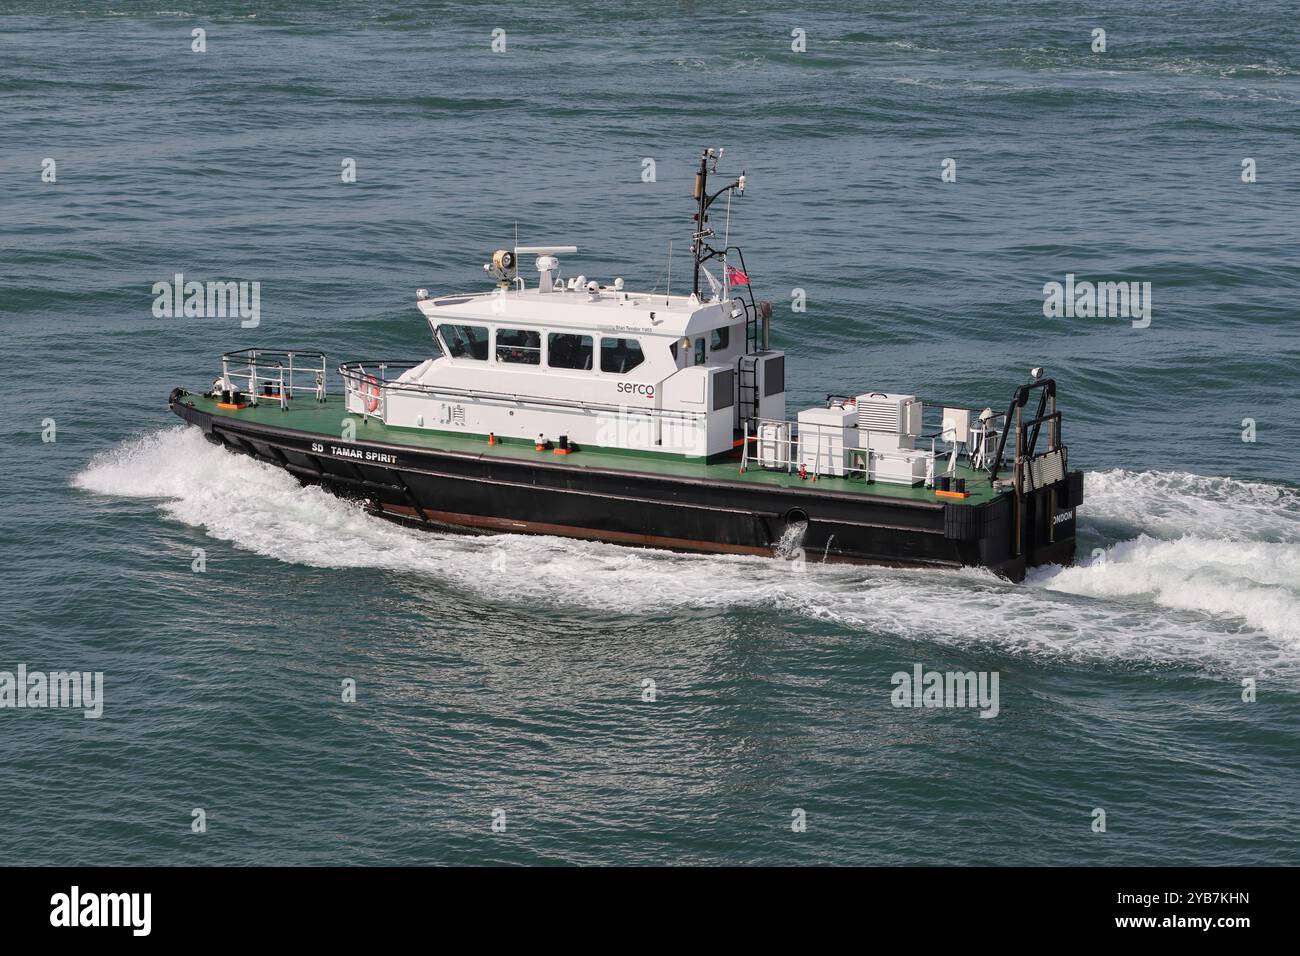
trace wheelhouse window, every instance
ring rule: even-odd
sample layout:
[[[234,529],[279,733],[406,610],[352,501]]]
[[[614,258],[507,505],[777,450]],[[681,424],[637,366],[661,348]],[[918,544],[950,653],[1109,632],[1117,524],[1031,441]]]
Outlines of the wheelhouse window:
[[[436,334],[442,343],[446,354],[453,358],[463,358],[486,361],[488,357],[489,330],[485,327],[443,324],[437,327]]]
[[[591,370],[593,362],[593,336],[568,333],[550,333],[548,336],[547,363],[550,367],[570,369]]]
[[[601,338],[601,371],[616,374],[626,374],[644,363],[644,355],[638,340],[621,338]]]
[[[715,352],[724,350],[728,347],[729,341],[729,333],[730,329],[726,327],[715,329],[711,333],[710,351]]]
[[[705,340],[703,337],[695,338],[694,349],[694,364],[698,366],[706,364],[706,351]]]
[[[540,332],[531,330],[496,329],[496,358],[498,362],[531,365],[540,365],[541,345]]]

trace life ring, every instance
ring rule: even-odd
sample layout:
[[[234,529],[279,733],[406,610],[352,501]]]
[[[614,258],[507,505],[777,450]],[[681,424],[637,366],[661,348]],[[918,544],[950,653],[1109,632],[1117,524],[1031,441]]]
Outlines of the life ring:
[[[381,398],[381,388],[378,379],[372,375],[367,375],[364,379],[362,391],[367,412],[374,412],[379,406]]]

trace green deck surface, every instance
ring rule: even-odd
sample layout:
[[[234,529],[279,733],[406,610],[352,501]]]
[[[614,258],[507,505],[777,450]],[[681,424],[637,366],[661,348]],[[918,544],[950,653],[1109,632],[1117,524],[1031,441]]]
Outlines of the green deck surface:
[[[819,490],[914,500],[979,504],[1000,496],[992,490],[987,475],[959,463],[956,474],[965,478],[970,497],[963,499],[939,497],[930,489],[861,479],[820,476],[815,482],[790,473],[763,469],[753,464],[742,474],[738,450],[736,459],[710,463],[661,455],[642,455],[629,451],[585,447],[571,456],[536,451],[530,441],[519,439],[499,440],[497,445],[488,445],[485,437],[414,428],[390,427],[374,417],[367,418],[345,411],[343,398],[332,398],[323,403],[296,397],[285,410],[272,400],[237,410],[219,408],[216,400],[192,393],[183,400],[216,416],[301,431],[340,441],[342,421],[346,418],[356,422],[356,442],[380,442],[391,445],[471,454],[531,462],[543,457],[549,463],[580,469],[586,467],[722,481],[754,482],[789,487],[815,487]]]

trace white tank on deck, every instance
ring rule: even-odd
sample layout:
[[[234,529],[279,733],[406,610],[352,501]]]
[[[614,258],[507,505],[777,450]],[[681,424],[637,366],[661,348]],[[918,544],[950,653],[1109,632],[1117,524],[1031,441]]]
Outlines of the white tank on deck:
[[[828,408],[819,406],[798,412],[798,443],[800,464],[811,474],[843,476],[846,470],[846,451],[858,448],[856,437],[857,411],[852,405],[838,405]]]

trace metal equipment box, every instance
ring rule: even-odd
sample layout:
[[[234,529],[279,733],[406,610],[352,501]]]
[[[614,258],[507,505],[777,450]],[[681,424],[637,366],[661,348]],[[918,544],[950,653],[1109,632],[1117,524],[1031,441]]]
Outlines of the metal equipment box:
[[[857,414],[859,431],[863,433],[870,433],[872,447],[907,449],[913,448],[913,439],[922,432],[923,403],[911,395],[872,392],[857,396]],[[891,442],[890,436],[897,440]]]
[[[761,422],[758,427],[758,459],[761,467],[771,469],[786,469],[791,462],[790,432],[789,423]]]
[[[818,407],[803,410],[798,413],[798,440],[800,465],[811,474],[845,476],[845,451],[857,448],[856,425],[858,411],[852,406],[834,406],[830,408]]]

